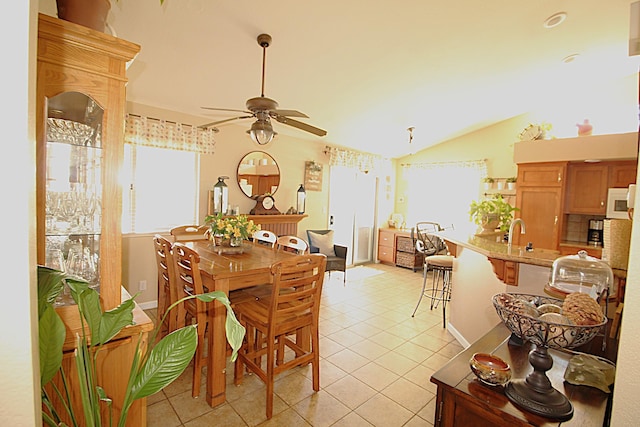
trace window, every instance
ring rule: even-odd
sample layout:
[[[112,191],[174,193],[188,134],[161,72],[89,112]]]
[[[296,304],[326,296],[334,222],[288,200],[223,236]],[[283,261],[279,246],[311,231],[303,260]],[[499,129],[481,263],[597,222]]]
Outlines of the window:
[[[408,227],[413,227],[417,221],[431,221],[440,223],[444,228],[453,224],[457,229],[463,228],[470,223],[468,212],[472,201],[478,198],[481,178],[486,175],[486,165],[481,161],[472,161],[468,162],[434,163],[410,165],[403,170],[408,183],[407,194],[407,215],[406,222]]]
[[[122,225],[123,233],[144,233],[165,232],[175,226],[187,224],[197,224],[198,196],[199,154],[194,152],[129,144],[125,144],[125,158],[123,172],[123,216]],[[182,172],[178,178],[176,171]]]

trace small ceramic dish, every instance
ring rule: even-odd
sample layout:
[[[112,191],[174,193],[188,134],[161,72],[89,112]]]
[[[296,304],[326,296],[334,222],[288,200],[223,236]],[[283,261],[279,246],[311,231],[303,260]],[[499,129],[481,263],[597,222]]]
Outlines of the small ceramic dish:
[[[486,353],[475,353],[470,360],[470,365],[471,369],[478,379],[486,384],[493,386],[506,384],[511,378],[511,370],[509,365],[502,359],[494,355]]]

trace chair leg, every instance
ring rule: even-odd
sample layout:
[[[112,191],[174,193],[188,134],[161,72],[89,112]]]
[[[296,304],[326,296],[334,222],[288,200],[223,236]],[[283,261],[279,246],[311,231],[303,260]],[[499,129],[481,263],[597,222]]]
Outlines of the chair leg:
[[[200,393],[200,389],[202,372],[202,368],[205,364],[204,351],[204,340],[206,329],[206,323],[201,325],[200,322],[197,326],[198,334],[198,341],[195,355],[194,360],[194,368],[192,384],[192,397],[197,398]]]
[[[412,317],[414,317],[420,304],[425,292],[427,277],[428,266],[426,265],[424,266],[423,275],[423,283],[422,288],[418,302],[413,312]]]

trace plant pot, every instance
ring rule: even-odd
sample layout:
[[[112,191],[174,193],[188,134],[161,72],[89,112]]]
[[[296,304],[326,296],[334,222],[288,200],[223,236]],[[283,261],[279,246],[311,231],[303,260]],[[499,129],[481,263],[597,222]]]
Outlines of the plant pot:
[[[516,183],[512,182],[508,182],[507,185],[507,189],[510,190],[514,190],[516,186]]]
[[[110,0],[57,0],[58,18],[74,23],[102,32],[104,32],[106,25],[106,20],[111,7]]]

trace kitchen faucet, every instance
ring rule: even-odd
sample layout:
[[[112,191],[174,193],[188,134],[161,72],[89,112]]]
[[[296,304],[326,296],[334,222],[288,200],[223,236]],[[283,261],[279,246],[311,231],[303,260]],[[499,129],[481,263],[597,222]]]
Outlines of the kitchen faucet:
[[[510,251],[512,247],[512,243],[513,233],[515,226],[515,225],[519,223],[521,227],[521,234],[525,234],[526,232],[526,227],[524,222],[521,218],[517,218],[512,221],[509,228],[508,237],[508,250]]]

